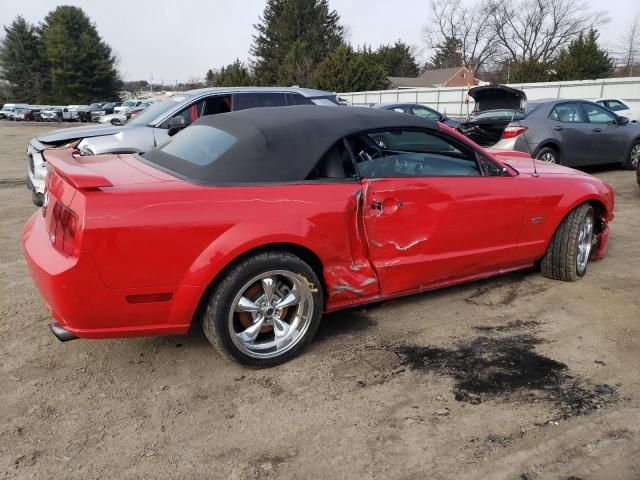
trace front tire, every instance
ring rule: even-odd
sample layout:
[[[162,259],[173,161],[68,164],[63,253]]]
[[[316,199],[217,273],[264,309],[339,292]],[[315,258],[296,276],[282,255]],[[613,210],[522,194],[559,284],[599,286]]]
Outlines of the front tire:
[[[323,309],[323,293],[321,284],[314,270],[297,256],[283,251],[261,253],[243,260],[230,269],[216,286],[206,306],[202,319],[204,333],[215,348],[224,355],[243,364],[259,367],[270,367],[287,361],[297,355],[311,340],[318,329]]]
[[[593,208],[588,204],[583,204],[570,212],[557,229],[541,262],[541,270],[544,277],[565,281],[575,281],[585,275],[593,243],[593,231],[595,220]]]

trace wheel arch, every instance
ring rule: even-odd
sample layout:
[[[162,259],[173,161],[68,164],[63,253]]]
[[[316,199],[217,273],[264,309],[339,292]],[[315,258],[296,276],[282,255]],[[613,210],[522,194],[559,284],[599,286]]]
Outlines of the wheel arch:
[[[605,204],[601,199],[594,195],[582,197],[572,202],[568,207],[561,209],[563,210],[562,214],[555,217],[552,224],[553,228],[548,230],[546,237],[546,246],[545,251],[549,246],[558,229],[562,223],[573,210],[584,204],[589,204],[593,207],[595,216],[597,220],[601,220],[597,223],[604,222],[605,225],[610,214]]]
[[[536,148],[533,154],[533,157],[536,158],[540,150],[546,147],[550,147],[555,149],[558,153],[561,159],[563,156],[563,151],[558,140],[554,139],[546,139],[541,142]]]
[[[227,258],[227,261],[223,267],[209,275],[209,280],[201,294],[194,315],[194,319],[200,319],[206,307],[207,301],[214,289],[228,271],[240,262],[246,259],[259,254],[269,252],[285,252],[293,254],[309,265],[316,274],[325,293],[324,298],[325,305],[327,300],[326,290],[326,284],[323,273],[324,271],[324,265],[321,259],[312,249],[307,246],[289,241],[276,241],[255,246],[243,250]]]

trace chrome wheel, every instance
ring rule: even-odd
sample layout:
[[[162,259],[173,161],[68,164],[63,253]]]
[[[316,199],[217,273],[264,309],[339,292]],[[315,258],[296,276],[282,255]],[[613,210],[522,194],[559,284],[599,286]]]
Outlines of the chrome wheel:
[[[228,325],[232,341],[237,348],[250,357],[265,359],[279,356],[292,348],[303,339],[313,318],[314,301],[310,284],[304,277],[285,270],[273,270],[261,274],[253,278],[242,287],[232,302],[228,317]]]
[[[548,151],[540,155],[539,159],[546,162],[555,164],[557,162],[555,154],[552,152]]]
[[[579,228],[578,241],[578,252],[576,260],[577,273],[581,275],[585,272],[589,258],[592,246],[593,234],[593,217],[588,214],[584,218]]]
[[[640,163],[640,144],[636,144],[632,149],[630,155],[630,163],[632,167],[637,168],[639,163]]]

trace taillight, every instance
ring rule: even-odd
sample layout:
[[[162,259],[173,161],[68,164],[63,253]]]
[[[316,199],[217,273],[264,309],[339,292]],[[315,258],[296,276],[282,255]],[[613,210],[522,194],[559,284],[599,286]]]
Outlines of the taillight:
[[[505,139],[515,138],[525,132],[525,131],[529,128],[525,126],[510,126],[512,127],[507,127],[503,132],[502,138]]]
[[[77,223],[77,217],[74,212],[57,201],[53,208],[51,219],[49,236],[52,243],[56,249],[68,255],[72,255],[74,247]]]

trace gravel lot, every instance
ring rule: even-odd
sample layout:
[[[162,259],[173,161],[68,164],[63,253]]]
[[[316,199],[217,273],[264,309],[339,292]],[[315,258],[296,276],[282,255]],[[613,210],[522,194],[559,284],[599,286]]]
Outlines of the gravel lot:
[[[0,478],[239,478],[565,479],[640,479],[640,191],[631,172],[607,168],[593,173],[616,187],[617,199],[609,253],[577,284],[547,280],[534,270],[325,316],[319,335],[302,357],[270,370],[249,370],[218,358],[196,325],[188,336],[128,340],[59,342],[50,334],[48,313],[27,272],[20,245],[20,233],[25,220],[35,211],[24,183],[25,147],[30,138],[54,127],[0,122],[0,443]]]

